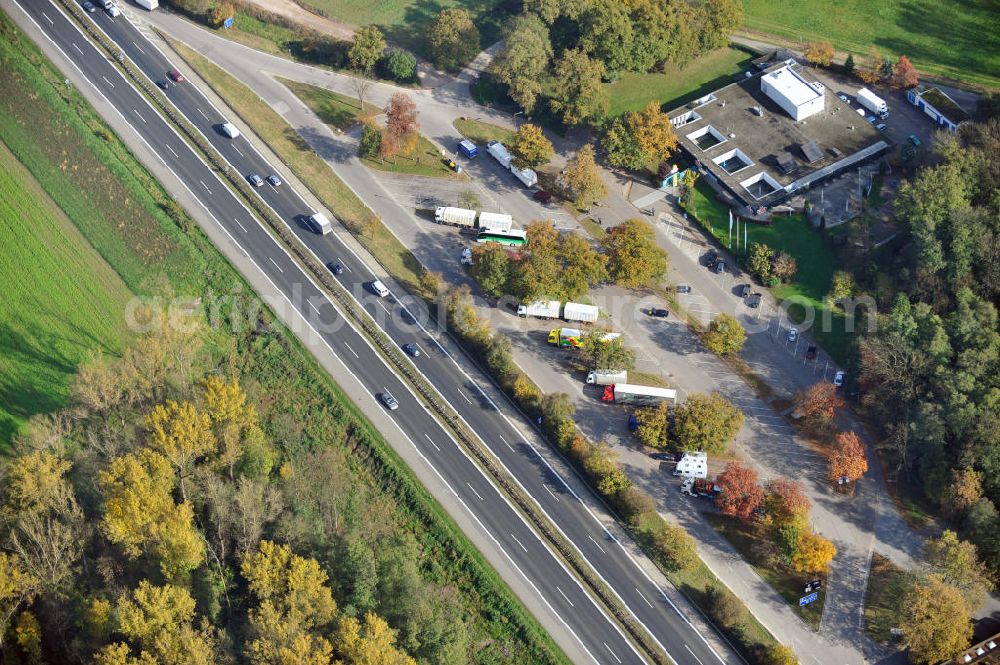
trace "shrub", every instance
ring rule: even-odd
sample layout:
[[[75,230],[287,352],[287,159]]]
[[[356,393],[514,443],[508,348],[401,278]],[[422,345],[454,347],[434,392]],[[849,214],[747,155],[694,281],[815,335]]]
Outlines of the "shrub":
[[[733,629],[746,621],[748,614],[747,608],[738,597],[727,588],[720,585],[711,585],[706,592],[706,597],[709,614],[716,623],[727,629]]]
[[[681,527],[663,521],[660,529],[655,534],[655,544],[665,566],[672,571],[689,570],[697,565],[699,560],[694,539]]]
[[[397,48],[393,48],[386,52],[381,61],[381,67],[384,75],[393,80],[404,83],[410,82],[416,79],[417,75],[417,62],[415,57],[407,51]]]

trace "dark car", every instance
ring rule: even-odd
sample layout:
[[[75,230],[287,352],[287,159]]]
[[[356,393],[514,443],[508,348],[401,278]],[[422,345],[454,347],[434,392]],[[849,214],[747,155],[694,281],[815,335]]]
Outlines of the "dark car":
[[[704,257],[704,263],[709,266],[713,266],[718,258],[718,253],[714,250],[709,250]]]
[[[659,308],[652,308],[648,310],[648,314],[653,317],[666,318],[669,316],[669,312],[667,309]]]
[[[676,286],[675,290],[677,293],[681,293],[688,294],[692,292],[692,286],[685,284],[681,284]]]
[[[762,294],[758,293],[753,293],[748,296],[746,303],[748,307],[753,308],[759,308],[762,298]]]
[[[537,190],[533,195],[533,199],[539,202],[544,204],[548,204],[554,196],[550,192],[542,190]]]
[[[740,298],[746,298],[750,293],[752,287],[750,283],[743,283],[738,288],[737,293]]]
[[[156,81],[157,86],[166,91],[171,87],[171,83],[165,79],[161,79]]]
[[[817,350],[818,352],[817,346],[813,345],[809,345],[806,351],[805,358],[808,360],[815,360],[817,356]]]
[[[637,430],[639,426],[637,416],[633,414],[630,414],[628,420],[628,428],[631,433]]]
[[[177,69],[173,69],[168,72],[169,78],[176,82],[181,82],[186,81],[184,77]]]
[[[408,354],[413,357],[418,357],[421,355],[420,350],[417,344],[413,343],[408,343],[402,347],[404,351]]]
[[[339,275],[343,274],[344,270],[343,266],[339,263],[333,262],[332,261],[327,263],[328,269],[335,275]]]
[[[674,462],[675,458],[674,454],[670,453],[662,452],[650,454],[650,458],[657,460],[670,462]]]
[[[713,268],[715,272],[719,274],[724,273],[726,269],[726,265],[724,259],[718,259],[715,263]]]
[[[82,4],[83,9],[88,12],[92,13],[96,11],[96,7],[92,2],[87,1]]]

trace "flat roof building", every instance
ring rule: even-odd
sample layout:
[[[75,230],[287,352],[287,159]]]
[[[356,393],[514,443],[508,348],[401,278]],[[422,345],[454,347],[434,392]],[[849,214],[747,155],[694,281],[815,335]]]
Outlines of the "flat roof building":
[[[791,65],[787,64],[764,74],[761,78],[761,90],[791,116],[797,122],[823,111],[825,107],[825,86],[816,80],[809,81]]]

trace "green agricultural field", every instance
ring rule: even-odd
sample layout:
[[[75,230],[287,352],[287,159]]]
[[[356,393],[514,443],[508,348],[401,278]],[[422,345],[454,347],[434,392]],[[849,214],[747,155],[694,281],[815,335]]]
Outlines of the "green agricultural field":
[[[777,5],[771,0],[744,0],[747,29],[756,33],[771,34],[798,43],[822,39],[830,40],[838,50],[867,54],[872,44],[885,54],[909,56],[919,70],[993,88],[1000,87],[1000,11],[995,0],[901,0],[893,2],[874,2],[870,0],[842,0],[838,2],[826,2],[822,0],[787,0]]]
[[[669,66],[664,73],[643,73],[627,72],[616,81],[605,86],[610,100],[608,116],[613,117],[626,111],[642,109],[651,99],[660,102],[664,109],[669,110],[731,82],[736,75],[746,67],[752,57],[749,53],[735,48],[721,48],[698,58],[683,68]]]
[[[76,366],[97,348],[117,354],[125,337],[124,310],[131,293],[121,279],[89,244],[6,147],[0,144],[0,282],[5,288],[0,303],[0,451],[5,448],[30,415],[52,412],[65,405]]]
[[[441,10],[454,7],[464,8],[470,12],[481,33],[481,44],[484,48],[498,40],[502,21],[508,15],[502,10],[503,0],[436,0],[432,2],[420,0],[307,0],[298,0],[302,5],[316,9],[332,18],[357,26],[372,24],[380,26],[389,42],[420,53],[424,50],[426,28]]]

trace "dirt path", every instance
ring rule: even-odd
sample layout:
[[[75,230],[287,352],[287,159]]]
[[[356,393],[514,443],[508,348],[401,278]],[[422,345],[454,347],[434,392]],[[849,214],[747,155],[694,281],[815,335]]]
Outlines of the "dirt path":
[[[261,8],[299,24],[342,40],[352,40],[354,36],[354,26],[332,19],[319,16],[308,11],[291,0],[247,0],[252,4],[256,5]]]

